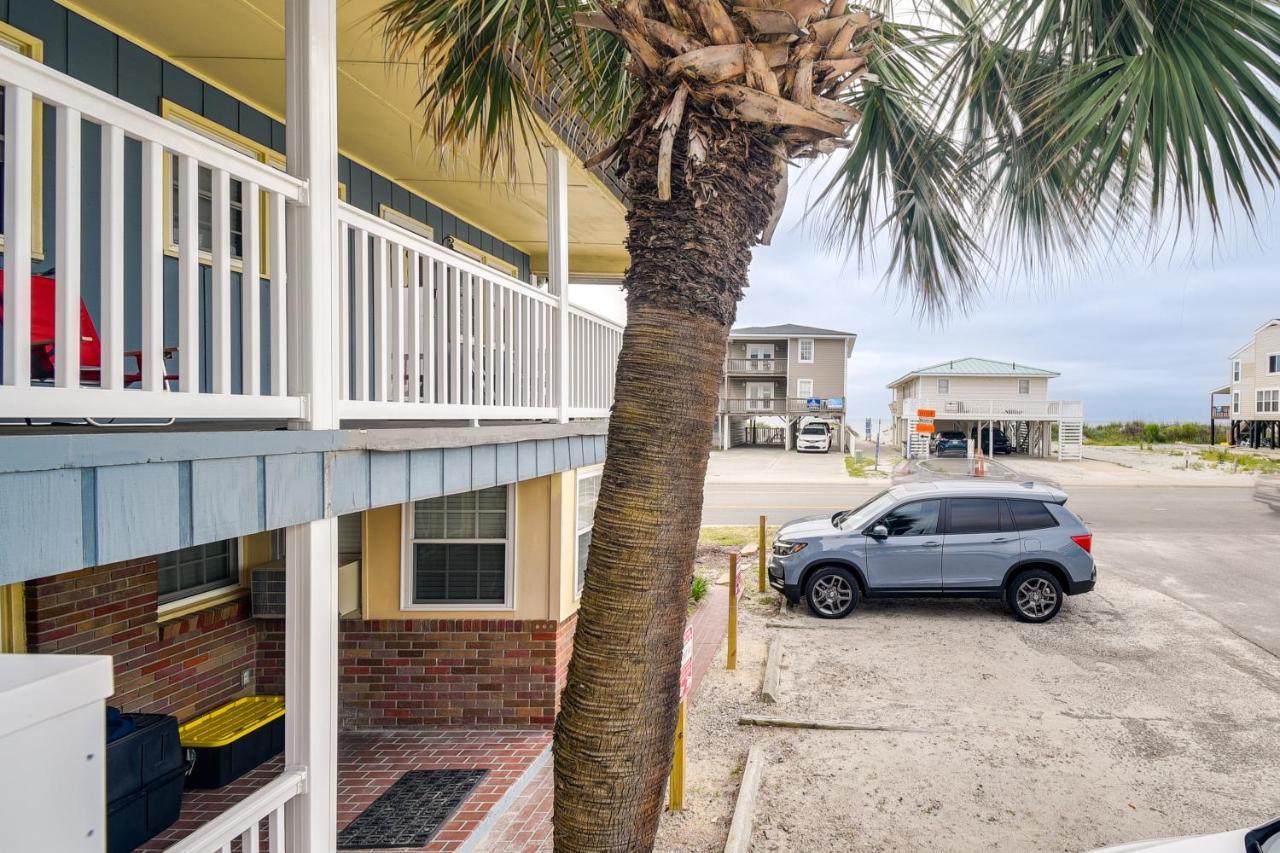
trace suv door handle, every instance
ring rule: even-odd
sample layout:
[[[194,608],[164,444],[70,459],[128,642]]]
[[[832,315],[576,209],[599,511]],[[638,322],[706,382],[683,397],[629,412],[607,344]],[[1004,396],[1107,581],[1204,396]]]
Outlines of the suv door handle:
[[[936,541],[922,543],[922,547],[928,548],[932,548],[939,547],[941,543]]]
[[[1009,541],[1013,541],[1011,537],[997,537],[991,540],[994,543],[1000,543]]]

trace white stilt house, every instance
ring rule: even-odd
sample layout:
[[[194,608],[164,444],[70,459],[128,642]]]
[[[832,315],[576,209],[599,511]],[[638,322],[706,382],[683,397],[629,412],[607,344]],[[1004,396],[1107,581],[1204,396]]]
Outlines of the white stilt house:
[[[981,439],[983,453],[994,456],[997,431],[1004,433],[1013,452],[1039,457],[1055,454],[1059,460],[1080,460],[1083,437],[1083,405],[1080,401],[1050,400],[1047,384],[1060,373],[1019,363],[969,357],[944,362],[907,373],[887,385],[894,395],[890,404],[896,442],[907,456],[916,458],[928,455],[931,435],[946,431],[959,431],[969,438],[969,451],[972,455]],[[917,431],[917,423],[933,422],[934,434]],[[1056,445],[1052,435],[1056,427]]]

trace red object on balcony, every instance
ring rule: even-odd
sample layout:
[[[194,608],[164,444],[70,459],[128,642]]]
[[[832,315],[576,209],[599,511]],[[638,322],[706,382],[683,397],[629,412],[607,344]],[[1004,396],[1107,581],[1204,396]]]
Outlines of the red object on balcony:
[[[44,382],[53,381],[55,374],[56,301],[56,280],[47,276],[33,275],[31,281],[30,308],[31,322],[31,380]],[[101,384],[101,339],[82,299],[80,305],[80,346],[81,384],[96,386]],[[126,385],[141,383],[142,377],[141,351],[126,351],[123,355],[134,360],[134,372],[125,372],[123,379]],[[5,325],[3,298],[5,282],[4,271],[0,269],[0,328]],[[165,374],[165,381],[177,380],[176,374]],[[166,348],[165,355],[175,352],[177,348]]]
[[[1090,532],[1089,534],[1077,535],[1072,536],[1071,539],[1086,552],[1091,553],[1092,540],[1093,536]]]

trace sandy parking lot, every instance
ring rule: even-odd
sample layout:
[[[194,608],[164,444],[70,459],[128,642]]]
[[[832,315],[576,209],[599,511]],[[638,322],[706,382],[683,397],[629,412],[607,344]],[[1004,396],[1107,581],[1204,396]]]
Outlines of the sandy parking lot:
[[[1280,661],[1177,600],[1107,574],[1103,564],[1098,592],[1070,599],[1056,621],[1040,627],[1016,623],[995,602],[907,601],[867,603],[841,623],[819,622],[803,611],[779,616],[774,594],[757,595],[744,606],[738,670],[728,674],[720,660],[705,680],[690,717],[691,778],[687,812],[664,817],[658,850],[721,850],[747,746],[762,743],[768,754],[752,849],[759,851],[1077,851],[1149,837],[1205,832],[1256,823],[1280,815]],[[742,713],[850,721],[903,731],[849,732],[740,727]],[[777,637],[785,644],[782,704],[764,706],[757,697],[768,641]],[[797,627],[768,627],[780,618]]]

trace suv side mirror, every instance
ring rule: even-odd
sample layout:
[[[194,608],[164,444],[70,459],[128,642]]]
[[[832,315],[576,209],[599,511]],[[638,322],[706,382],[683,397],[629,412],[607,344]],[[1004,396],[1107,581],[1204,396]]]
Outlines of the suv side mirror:
[[[877,540],[886,540],[889,536],[889,531],[886,525],[879,523],[872,527],[868,533],[868,535]]]

